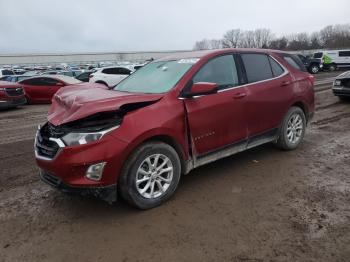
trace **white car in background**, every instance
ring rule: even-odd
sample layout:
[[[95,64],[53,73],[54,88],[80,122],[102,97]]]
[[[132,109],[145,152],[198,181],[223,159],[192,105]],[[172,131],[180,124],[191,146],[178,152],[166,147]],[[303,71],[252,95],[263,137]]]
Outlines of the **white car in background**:
[[[129,76],[133,71],[126,67],[120,66],[108,66],[110,67],[105,67],[96,69],[96,71],[90,75],[89,83],[100,83],[105,85],[109,87],[115,86],[117,84],[125,78]]]

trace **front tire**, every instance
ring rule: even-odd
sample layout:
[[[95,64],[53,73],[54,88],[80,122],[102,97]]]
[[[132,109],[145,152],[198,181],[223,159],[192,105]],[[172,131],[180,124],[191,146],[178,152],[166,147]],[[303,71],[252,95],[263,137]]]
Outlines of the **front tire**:
[[[311,65],[310,69],[310,73],[315,74],[317,74],[318,73],[320,69],[318,65],[314,64],[315,65]]]
[[[174,193],[179,183],[181,172],[181,166],[179,157],[175,149],[167,144],[160,142],[149,142],[140,146],[134,151],[125,164],[118,185],[118,190],[120,193],[122,198],[132,205],[140,209],[149,209],[158,206],[169,199]]]
[[[300,107],[291,107],[287,113],[284,119],[281,127],[279,133],[279,137],[277,141],[277,145],[280,149],[285,150],[292,150],[296,149],[303,139],[305,134],[306,124],[306,119],[305,115],[303,111]]]

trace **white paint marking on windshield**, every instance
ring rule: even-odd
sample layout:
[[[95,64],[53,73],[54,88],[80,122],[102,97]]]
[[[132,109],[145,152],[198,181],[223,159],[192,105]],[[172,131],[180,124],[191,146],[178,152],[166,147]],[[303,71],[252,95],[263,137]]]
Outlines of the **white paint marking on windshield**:
[[[199,61],[199,58],[191,58],[187,59],[182,59],[178,61],[178,63],[189,64],[194,64]]]

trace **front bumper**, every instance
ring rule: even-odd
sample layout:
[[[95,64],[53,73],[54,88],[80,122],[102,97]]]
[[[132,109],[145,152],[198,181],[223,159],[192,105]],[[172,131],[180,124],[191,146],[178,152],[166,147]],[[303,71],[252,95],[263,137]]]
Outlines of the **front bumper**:
[[[27,103],[27,101],[25,97],[20,97],[22,98],[18,98],[7,100],[1,100],[0,98],[0,108],[9,108],[18,106],[23,105]]]
[[[350,88],[345,87],[341,86],[333,86],[332,90],[334,95],[339,96],[349,96],[350,98]]]
[[[53,187],[65,193],[69,193],[74,194],[86,196],[84,195],[92,195],[94,196],[110,203],[117,201],[117,188],[116,184],[102,187],[74,187],[64,183],[60,178],[54,175],[53,174],[41,169],[40,172],[40,176],[41,180]]]
[[[110,202],[116,199],[116,187],[121,168],[124,162],[126,154],[127,143],[109,134],[97,141],[77,146],[66,146],[61,144],[58,139],[50,141],[58,146],[58,150],[51,157],[42,154],[50,149],[47,144],[43,145],[39,141],[43,142],[42,138],[37,134],[34,147],[36,160],[37,164],[42,171],[40,175],[43,181],[63,191],[72,192],[77,192],[80,194],[91,194],[96,195]],[[103,171],[102,176],[100,180],[92,180],[86,177],[89,166],[106,161]],[[111,191],[115,193],[104,193],[107,191]],[[46,151],[42,148],[48,149]]]

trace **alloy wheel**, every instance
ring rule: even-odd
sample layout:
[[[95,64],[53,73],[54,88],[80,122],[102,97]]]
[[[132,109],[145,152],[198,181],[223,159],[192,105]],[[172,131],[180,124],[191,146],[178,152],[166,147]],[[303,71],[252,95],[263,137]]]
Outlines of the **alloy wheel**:
[[[157,198],[161,197],[167,190],[171,184],[173,179],[173,165],[170,159],[166,156],[162,154],[154,154],[145,158],[139,167],[136,174],[136,186],[137,190],[143,197],[148,199]]]
[[[287,127],[287,136],[288,140],[290,143],[295,144],[299,142],[302,136],[304,129],[304,124],[302,118],[299,113],[293,113],[289,119]]]

